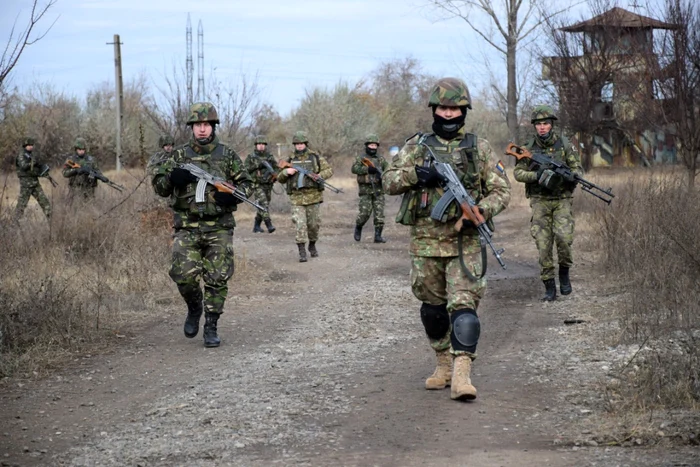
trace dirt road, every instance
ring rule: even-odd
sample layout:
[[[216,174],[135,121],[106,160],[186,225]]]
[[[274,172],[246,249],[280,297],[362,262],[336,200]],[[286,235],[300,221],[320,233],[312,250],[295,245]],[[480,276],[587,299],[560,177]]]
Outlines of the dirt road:
[[[407,229],[390,222],[385,232],[389,244],[373,245],[368,227],[360,244],[351,240],[355,206],[340,195],[329,195],[323,207],[325,220],[317,258],[298,264],[290,220],[277,214],[277,233],[253,235],[248,221],[237,230],[234,242],[239,261],[219,330],[224,344],[218,349],[203,349],[200,335],[191,341],[182,337],[183,305],[177,296],[144,328],[131,330],[125,344],[107,355],[82,357],[48,379],[27,382],[5,381],[0,412],[0,458],[4,465],[133,466],[290,465],[367,465],[562,466],[595,465],[692,465],[673,463],[671,454],[574,446],[559,435],[570,422],[570,412],[560,405],[567,375],[550,372],[544,380],[527,356],[545,350],[548,335],[561,326],[567,303],[548,308],[537,301],[542,289],[537,276],[534,246],[524,231],[528,213],[510,210],[499,218],[497,243],[506,247],[507,272],[498,270],[492,260],[488,294],[481,307],[482,337],[472,379],[480,392],[476,403],[451,402],[448,390],[428,392],[422,387],[434,364],[408,282]],[[390,201],[387,218],[392,219],[396,207]],[[586,281],[579,279],[577,293],[585,291]],[[588,272],[583,265],[579,278]],[[253,284],[241,290],[240,283]]]

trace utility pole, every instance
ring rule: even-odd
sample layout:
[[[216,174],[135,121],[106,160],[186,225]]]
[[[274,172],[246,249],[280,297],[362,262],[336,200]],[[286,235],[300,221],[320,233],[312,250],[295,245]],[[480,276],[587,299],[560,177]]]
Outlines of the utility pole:
[[[114,36],[114,42],[106,44],[114,44],[115,78],[115,99],[117,115],[116,136],[116,170],[121,171],[121,127],[123,115],[123,89],[120,42],[120,36],[116,33]]]
[[[203,30],[203,26],[200,18],[198,26],[198,37],[197,41],[198,49],[198,100],[202,101],[206,100],[205,86],[204,75],[204,51]]]

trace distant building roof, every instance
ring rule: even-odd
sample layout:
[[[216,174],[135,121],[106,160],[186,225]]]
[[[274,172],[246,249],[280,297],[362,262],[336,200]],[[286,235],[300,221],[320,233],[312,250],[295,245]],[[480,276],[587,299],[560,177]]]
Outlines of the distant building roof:
[[[634,13],[619,7],[615,7],[593,18],[560,29],[566,32],[590,32],[600,29],[613,27],[622,28],[643,28],[666,29],[677,29],[676,24],[668,23]]]

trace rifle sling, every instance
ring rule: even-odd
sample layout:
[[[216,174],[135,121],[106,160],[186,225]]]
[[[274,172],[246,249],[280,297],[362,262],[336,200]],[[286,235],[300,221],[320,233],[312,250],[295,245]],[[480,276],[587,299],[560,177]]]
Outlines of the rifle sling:
[[[475,277],[468,269],[464,261],[463,252],[463,245],[464,227],[458,234],[458,245],[460,266],[462,270],[465,275],[470,281],[475,282],[481,279],[485,276],[487,269],[487,254],[485,244],[485,242],[480,239],[481,258],[482,268],[481,274],[479,277]]]

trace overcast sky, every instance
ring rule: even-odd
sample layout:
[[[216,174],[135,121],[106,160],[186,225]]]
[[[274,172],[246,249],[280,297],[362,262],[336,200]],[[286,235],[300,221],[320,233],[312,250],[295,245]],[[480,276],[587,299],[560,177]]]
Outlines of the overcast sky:
[[[474,39],[464,22],[456,20],[437,22],[424,7],[426,2],[419,0],[209,0],[193,2],[178,0],[58,0],[40,26],[45,28],[58,16],[57,22],[45,38],[26,50],[14,72],[12,83],[21,86],[38,81],[53,83],[57,88],[82,98],[87,88],[104,81],[114,82],[113,46],[107,45],[116,33],[121,35],[124,83],[145,72],[153,84],[160,84],[165,73],[171,74],[173,62],[184,63],[186,54],[185,31],[188,11],[191,15],[193,33],[194,87],[197,79],[197,28],[199,20],[203,22],[204,40],[205,76],[214,68],[218,79],[227,82],[240,79],[241,72],[252,78],[258,72],[265,99],[284,115],[297,105],[305,90],[316,85],[331,86],[342,79],[352,84],[377,67],[381,62],[411,56],[421,62],[425,72],[441,76],[458,75],[476,89],[486,77],[475,71],[464,77],[464,71],[477,68],[476,64],[466,63],[465,50],[484,46]],[[6,37],[15,17],[20,25],[26,25],[31,0],[3,0],[0,29]]]

